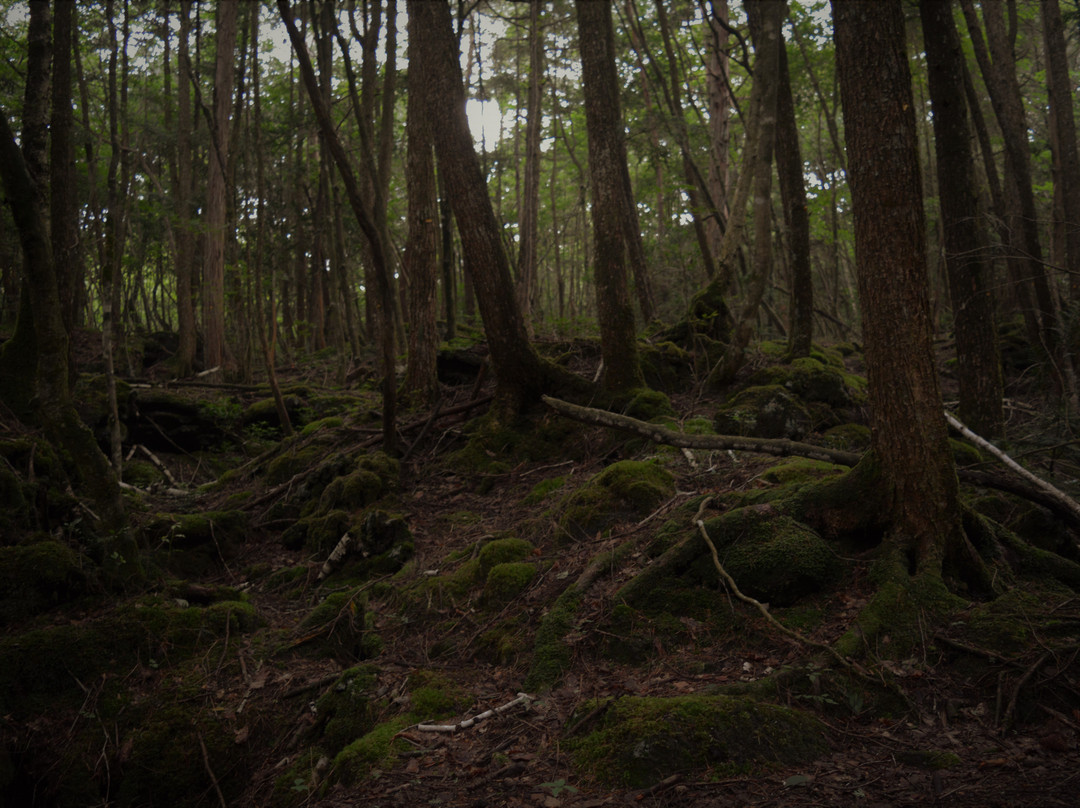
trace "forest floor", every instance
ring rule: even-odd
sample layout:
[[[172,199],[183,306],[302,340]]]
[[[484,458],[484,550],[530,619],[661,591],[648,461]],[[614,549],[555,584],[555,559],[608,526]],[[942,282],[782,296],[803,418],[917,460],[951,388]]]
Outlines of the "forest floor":
[[[197,798],[156,797],[148,805],[443,806],[447,808],[657,806],[1075,806],[1080,788],[1080,701],[1075,660],[1054,649],[1010,655],[972,649],[958,626],[927,626],[925,641],[909,658],[868,662],[870,673],[897,684],[908,700],[902,711],[870,710],[854,688],[847,698],[777,684],[775,701],[815,714],[825,728],[828,750],[807,764],[733,767],[712,761],[684,767],[647,786],[629,788],[613,773],[584,768],[572,752],[574,740],[589,731],[597,699],[689,696],[762,680],[814,658],[814,651],[777,632],[755,611],[714,583],[715,609],[738,616],[722,625],[684,616],[675,632],[656,621],[641,620],[636,656],[613,654],[608,628],[619,588],[651,561],[644,548],[666,521],[687,518],[687,504],[705,495],[772,486],[760,476],[777,459],[725,452],[685,454],[599,428],[579,428],[570,455],[523,459],[484,474],[461,473],[446,459],[468,444],[466,419],[475,413],[434,418],[418,413],[402,436],[416,444],[402,464],[396,504],[414,539],[415,557],[401,572],[372,579],[393,588],[317,579],[325,557],[284,546],[271,499],[252,509],[246,539],[187,585],[240,590],[254,606],[261,626],[213,645],[186,675],[197,677],[194,699],[226,727],[244,758],[244,785],[220,790],[234,764],[202,748],[184,758],[210,783]],[[394,728],[391,753],[373,756],[364,778],[333,778],[330,759],[309,758],[307,775],[293,777],[318,731],[317,703],[341,687],[341,673],[358,664],[374,666],[370,722],[387,722],[406,713],[417,672],[451,686],[454,707],[434,723],[457,726],[454,732],[427,731],[422,715]],[[564,496],[616,460],[660,459],[675,478],[675,494],[647,514],[622,520],[574,543],[559,537],[551,500],[529,496],[550,481]],[[527,534],[537,574],[518,596],[494,608],[473,594],[433,600],[426,609],[411,608],[393,594],[467,562],[490,538]],[[641,549],[589,584],[565,641],[570,662],[556,685],[470,726],[460,722],[517,699],[530,670],[537,633],[560,593],[601,553],[639,539]],[[300,624],[330,593],[362,590],[367,598],[367,630],[378,636],[381,648],[367,659],[308,648]],[[852,557],[844,581],[776,615],[816,615],[804,631],[814,641],[829,644],[845,633],[872,593],[870,552]],[[124,679],[133,703],[155,703],[177,672],[142,662]],[[28,734],[63,741],[91,711],[84,705],[35,717]],[[261,479],[241,478],[183,503],[190,512],[217,510],[230,495],[272,491]],[[179,479],[201,483],[214,475],[204,457],[160,454]],[[707,396],[672,396],[679,418],[712,417],[718,403]],[[120,732],[105,730],[105,759],[120,773],[131,752]],[[484,390],[444,387],[443,411],[483,395]],[[1067,597],[1052,606],[1062,619],[1080,627],[1080,601]],[[325,369],[310,367],[281,380],[285,386],[316,385]],[[181,510],[173,497],[149,494],[144,513]],[[57,613],[52,622],[93,620],[96,612]],[[349,433],[361,442],[376,439],[370,423]],[[357,396],[360,410],[378,401]]]

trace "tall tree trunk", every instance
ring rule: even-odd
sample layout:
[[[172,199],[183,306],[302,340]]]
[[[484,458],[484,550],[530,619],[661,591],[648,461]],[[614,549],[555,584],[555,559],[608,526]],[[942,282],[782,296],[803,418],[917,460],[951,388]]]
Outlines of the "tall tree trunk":
[[[176,358],[176,374],[182,377],[190,375],[195,369],[197,345],[197,331],[193,291],[194,264],[196,233],[191,220],[193,183],[192,157],[192,139],[193,119],[191,107],[191,83],[194,79],[190,58],[191,0],[181,0],[180,5],[177,56],[177,122],[176,155],[177,174],[174,195],[178,222],[175,267],[177,279],[177,294],[176,298],[179,342]]]
[[[804,170],[786,49],[781,31],[779,49],[776,145],[776,168],[789,250],[791,257],[790,326],[787,355],[792,359],[809,356],[812,344],[814,291],[810,245],[810,227],[804,179]]]
[[[625,230],[623,224],[624,190],[622,175],[627,165],[615,62],[614,37],[609,4],[579,0],[576,4],[588,138],[594,248],[594,271],[605,388],[612,391],[625,391],[645,385],[638,355],[634,320],[627,284]]]
[[[1019,231],[1018,247],[1024,255],[1026,274],[1033,282],[1040,323],[1040,339],[1050,361],[1052,374],[1060,391],[1075,403],[1077,394],[1075,378],[1064,351],[1057,300],[1043,264],[1043,256],[1039,233],[1039,222],[1032,183],[1031,160],[1027,135],[1028,130],[1022,97],[1017,76],[1012,42],[1003,17],[1003,3],[984,3],[982,9],[986,32],[986,46],[972,0],[960,0],[976,54],[1004,140],[1007,159],[1015,178],[1014,198],[1019,210],[1016,219]]]
[[[727,221],[727,202],[729,187],[730,112],[732,101],[730,87],[728,45],[729,36],[726,26],[730,17],[727,0],[715,0],[711,4],[711,12],[707,16],[707,44],[706,81],[709,115],[709,160],[708,189],[717,209],[717,215],[710,215],[705,226],[711,255],[718,255]]]
[[[378,302],[387,316],[380,334],[381,359],[383,370],[383,448],[388,453],[393,453],[396,445],[395,421],[396,403],[394,336],[389,318],[394,306],[392,288],[389,282],[389,269],[382,237],[364,201],[351,163],[338,137],[329,110],[320,93],[314,69],[303,38],[297,29],[287,0],[278,0],[277,5],[299,63],[302,77],[321,130],[326,137],[327,146],[342,177],[349,203],[370,247]]]
[[[520,219],[520,245],[516,289],[518,303],[529,337],[533,335],[532,311],[537,289],[539,195],[540,187],[540,141],[542,117],[541,109],[544,41],[540,21],[541,0],[530,0],[529,51],[529,81],[526,117],[524,185]]]
[[[235,2],[218,3],[216,15],[216,61],[210,155],[209,159],[204,243],[203,286],[204,361],[207,368],[222,367],[230,362],[226,343],[225,320],[225,289],[224,276],[227,208],[226,203],[226,180],[228,175],[230,118],[239,4]]]
[[[116,559],[106,558],[103,563],[121,576],[138,574],[138,552],[133,544],[124,541],[122,530],[125,523],[124,507],[116,474],[98,447],[92,434],[75,411],[68,382],[68,338],[62,319],[59,294],[46,223],[42,214],[43,201],[8,123],[6,113],[0,112],[0,179],[18,231],[23,250],[26,285],[32,309],[36,338],[36,385],[38,401],[36,411],[50,440],[65,451],[82,487],[92,497],[94,514],[99,518],[106,534],[115,532],[120,542],[115,546],[122,551]],[[41,152],[32,163],[43,162]],[[38,78],[28,72],[28,79]]]
[[[407,97],[407,154],[406,177],[408,204],[408,232],[404,261],[404,269],[408,291],[408,351],[403,395],[420,406],[433,406],[439,396],[436,368],[438,337],[436,322],[436,281],[438,249],[438,215],[434,166],[434,142],[427,120],[425,91],[428,81],[423,72],[423,60],[418,58],[410,63],[410,90]],[[409,16],[410,40],[415,37],[416,19]]]
[[[940,576],[947,546],[962,537],[956,475],[950,452],[932,348],[926,265],[922,189],[901,0],[891,0],[870,4],[853,0],[832,0],[837,60],[855,225],[855,242],[869,387],[873,457],[879,465],[890,530],[887,540],[909,572]]]
[[[1004,434],[1003,387],[995,322],[995,303],[985,240],[980,229],[971,140],[963,82],[963,50],[953,19],[951,2],[919,0],[933,114],[934,139],[946,265],[952,302],[958,362],[960,420],[982,435],[995,438]]]
[[[83,281],[83,270],[81,257],[76,173],[75,166],[72,59],[74,15],[74,3],[60,2],[55,5],[53,36],[52,118],[50,128],[50,220],[53,255],[60,297],[63,323],[70,334],[77,320],[78,290]]]
[[[417,57],[422,60],[432,102],[428,106],[429,125],[437,132],[436,151],[440,173],[445,175],[446,186],[458,225],[465,262],[472,277],[497,382],[496,413],[499,419],[512,418],[539,395],[544,386],[544,368],[529,341],[515,300],[509,262],[501,241],[501,231],[493,211],[465,115],[464,88],[449,4],[443,0],[408,0],[409,15],[417,17],[415,45]]]
[[[708,380],[711,387],[718,387],[730,384],[743,363],[772,268],[771,207],[772,161],[777,125],[777,104],[779,80],[780,50],[782,46],[781,26],[786,8],[786,0],[753,0],[746,6],[755,48],[754,83],[761,86],[760,107],[753,115],[757,118],[756,135],[758,143],[754,161],[743,166],[743,172],[750,172],[753,178],[754,224],[753,263],[747,286],[747,294],[730,341],[720,361],[710,374]]]
[[[1046,54],[1053,156],[1056,169],[1055,190],[1060,190],[1064,232],[1064,264],[1069,274],[1071,303],[1080,305],[1080,151],[1078,147],[1073,105],[1075,100],[1075,82],[1070,79],[1068,55],[1061,12],[1058,0],[1040,0],[1043,31]]]
[[[272,325],[276,320],[276,313],[273,306],[274,292],[273,275],[264,290],[263,277],[265,226],[265,161],[262,139],[262,121],[260,83],[260,67],[258,57],[258,37],[259,5],[254,5],[251,14],[252,35],[251,39],[252,59],[253,146],[256,162],[256,194],[257,200],[256,239],[254,261],[254,297],[255,323],[268,381],[283,434],[290,437],[294,432],[290,417],[276,376],[274,326],[267,327],[266,305],[263,299],[264,292],[269,291],[269,319]]]

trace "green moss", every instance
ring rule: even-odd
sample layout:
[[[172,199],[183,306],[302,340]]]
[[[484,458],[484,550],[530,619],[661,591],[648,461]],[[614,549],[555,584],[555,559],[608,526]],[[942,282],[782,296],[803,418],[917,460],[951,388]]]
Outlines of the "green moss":
[[[167,804],[182,805],[196,805],[217,786],[227,801],[235,800],[246,785],[248,769],[227,725],[216,719],[204,716],[198,708],[183,704],[173,704],[156,709],[122,741],[130,745],[130,752],[123,768],[116,794],[118,804],[134,806]],[[203,748],[207,759],[212,760],[213,780],[205,762]]]
[[[813,419],[804,405],[783,386],[774,384],[748,388],[738,393],[717,411],[715,418],[716,430],[720,434],[773,438],[801,439],[809,432],[813,424]]]
[[[408,681],[411,708],[410,713],[417,721],[442,720],[467,709],[471,701],[471,696],[458,684],[444,674],[436,671],[420,669],[410,675]]]
[[[644,517],[675,493],[674,477],[657,462],[628,460],[616,462],[595,476],[568,499],[559,525],[565,533],[575,538],[591,537],[621,519]]]
[[[768,482],[780,485],[803,482],[841,473],[847,471],[847,467],[827,462],[805,458],[796,458],[787,460],[769,468],[761,474],[761,478]]]
[[[525,497],[521,501],[523,505],[532,505],[540,503],[564,486],[567,478],[566,476],[559,476],[540,481],[535,485]]]
[[[654,344],[650,343],[639,343],[639,360],[646,383],[652,389],[672,392],[685,389],[693,376],[693,356],[672,342],[665,341]]]
[[[673,416],[675,412],[667,395],[662,392],[647,388],[630,391],[627,402],[620,407],[624,415],[644,421],[649,421],[666,416]]]
[[[785,365],[771,365],[757,371],[750,379],[750,385],[760,386],[781,385],[794,395],[808,402],[819,402],[832,407],[845,407],[866,402],[866,384],[860,377],[846,373],[843,369],[813,356],[796,359]]]
[[[147,488],[163,480],[161,472],[151,463],[134,459],[125,462],[123,466],[123,481],[139,488]]]
[[[87,592],[90,578],[85,570],[88,562],[68,546],[52,541],[43,541],[28,545],[0,548],[0,626],[35,615],[84,596]]]
[[[363,588],[350,591],[332,593],[303,618],[298,627],[296,645],[302,645],[322,655],[327,655],[349,664],[370,657],[372,649],[370,644],[372,637],[368,636],[367,601]]]
[[[899,762],[927,770],[943,770],[958,767],[963,761],[954,753],[941,750],[905,750],[896,753],[896,757]]]
[[[482,596],[483,603],[490,608],[497,608],[505,605],[524,592],[535,577],[537,572],[535,564],[524,562],[512,562],[495,565],[489,570]]]
[[[956,612],[965,605],[964,601],[949,592],[941,577],[928,573],[910,575],[903,551],[893,543],[881,546],[881,554],[872,567],[871,577],[877,588],[869,603],[861,610],[852,628],[836,642],[835,647],[842,655],[857,658],[869,651],[873,655],[894,659],[908,657],[924,640],[925,626]]]
[[[336,754],[353,740],[365,734],[375,726],[374,695],[378,678],[378,668],[369,664],[347,668],[340,676],[335,684],[316,702],[315,711],[317,722],[310,733],[321,749],[331,756]]]
[[[371,505],[398,488],[400,469],[397,461],[379,451],[359,458],[356,469],[347,475],[335,478],[326,486],[320,498],[317,513],[321,515],[334,510],[357,510]]]
[[[575,624],[577,612],[581,602],[581,595],[575,586],[571,585],[563,592],[543,618],[535,636],[533,655],[530,670],[523,687],[530,693],[540,690],[548,690],[556,684],[570,664],[571,658],[570,649],[564,641]]]
[[[399,754],[410,747],[404,740],[397,737],[402,730],[414,723],[410,715],[403,715],[382,723],[345,747],[334,757],[332,768],[334,778],[347,786],[355,783],[367,777],[376,769],[384,770],[394,765]]]
[[[535,548],[531,542],[517,537],[507,537],[492,540],[481,547],[477,556],[479,564],[475,574],[477,583],[483,582],[487,577],[491,569],[497,565],[521,561],[531,556]]]
[[[344,424],[344,419],[339,416],[329,416],[304,425],[300,432],[301,436],[309,436],[324,429],[328,430],[341,428]]]
[[[688,696],[669,698],[624,697],[610,703],[599,728],[581,738],[566,742],[577,766],[606,785],[641,788],[651,785],[670,775],[709,768],[727,774],[746,773],[774,765],[806,764],[828,751],[824,726],[814,717],[792,709],[741,698],[722,696]]]
[[[848,451],[864,451],[870,447],[871,435],[869,427],[862,424],[848,423],[832,427],[824,432],[825,444],[832,448]]]
[[[705,525],[717,549],[722,564],[744,593],[759,600],[778,606],[789,605],[804,596],[819,591],[837,579],[842,571],[842,564],[827,543],[809,527],[767,506],[742,508],[707,521]]]

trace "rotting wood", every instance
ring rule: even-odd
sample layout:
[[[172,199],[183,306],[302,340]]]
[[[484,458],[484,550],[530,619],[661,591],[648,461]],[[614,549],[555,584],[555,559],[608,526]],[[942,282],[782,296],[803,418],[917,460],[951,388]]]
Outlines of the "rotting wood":
[[[417,724],[415,729],[422,732],[453,733],[459,730],[468,728],[486,719],[502,713],[519,704],[527,705],[535,698],[520,691],[515,698],[498,707],[487,710],[477,715],[454,724]]]

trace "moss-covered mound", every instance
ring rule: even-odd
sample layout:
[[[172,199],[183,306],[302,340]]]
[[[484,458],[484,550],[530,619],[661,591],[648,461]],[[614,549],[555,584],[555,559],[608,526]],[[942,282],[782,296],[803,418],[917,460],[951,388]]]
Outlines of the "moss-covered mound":
[[[771,365],[756,371],[749,383],[756,386],[781,385],[805,402],[820,402],[836,409],[866,402],[866,384],[864,379],[846,372],[841,364],[826,363],[812,356],[797,359],[786,365]]]
[[[738,509],[704,523],[717,549],[722,564],[745,594],[773,605],[789,605],[804,596],[818,591],[838,578],[842,571],[842,563],[824,540],[808,526],[787,516],[781,515],[768,505]]]
[[[73,601],[85,595],[88,588],[89,578],[84,567],[85,560],[69,547],[54,541],[43,541],[31,545],[8,547],[0,547],[0,626],[45,612],[59,605]]]
[[[610,786],[647,787],[674,773],[710,768],[729,775],[750,772],[770,765],[807,763],[826,752],[825,727],[814,717],[792,709],[741,698],[722,696],[686,696],[670,698],[626,697],[610,703],[597,729],[567,743],[579,768]]]
[[[783,385],[773,385],[749,387],[731,397],[716,413],[715,420],[717,433],[750,437],[802,439],[813,427],[813,418],[804,404]]]
[[[627,460],[612,464],[568,498],[560,524],[563,531],[573,538],[590,537],[623,519],[644,517],[674,494],[675,488],[673,476],[658,463],[650,461],[633,461]]]

